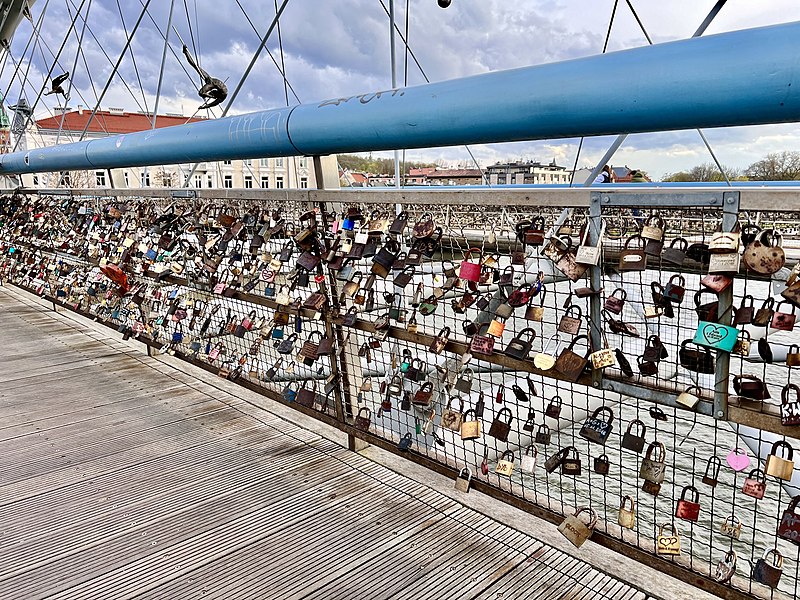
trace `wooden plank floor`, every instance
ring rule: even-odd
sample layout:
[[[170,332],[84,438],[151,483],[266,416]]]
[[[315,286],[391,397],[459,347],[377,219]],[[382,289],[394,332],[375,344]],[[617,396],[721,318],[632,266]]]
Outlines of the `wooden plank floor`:
[[[464,506],[450,498],[218,388],[213,377],[178,371],[122,341],[111,331],[51,310],[21,291],[0,287],[0,578],[0,599],[19,599],[297,599],[505,599],[644,599],[643,593],[554,548]]]

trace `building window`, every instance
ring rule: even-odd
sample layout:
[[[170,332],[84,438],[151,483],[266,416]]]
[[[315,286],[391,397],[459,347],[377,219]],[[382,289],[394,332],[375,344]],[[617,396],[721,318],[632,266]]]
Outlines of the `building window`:
[[[307,157],[300,157],[299,160],[299,168],[306,168],[307,166]]]
[[[232,161],[230,160],[224,160],[223,163],[225,165],[232,165]]]
[[[197,173],[194,177],[194,187],[197,188],[201,188],[202,186],[202,175],[197,175]]]
[[[244,165],[248,166],[252,166],[253,164],[253,163],[252,159],[245,159],[244,161]]]
[[[70,172],[62,171],[60,174],[61,184],[65,187],[71,187],[71,177],[69,173]]]
[[[283,157],[277,157],[279,158],[275,158],[275,166],[278,167],[283,167],[284,165],[284,161]]]
[[[130,187],[129,178],[129,174],[127,170],[125,171],[124,172],[124,177],[125,185],[126,187]]]
[[[269,180],[268,176],[262,176],[261,179],[261,188],[268,188],[269,186]]]
[[[244,187],[247,189],[252,189],[253,187],[253,180],[252,176],[248,175],[247,175],[245,176],[244,177]]]
[[[223,179],[223,188],[232,188],[233,186],[233,179],[231,175],[225,175]]]
[[[33,179],[32,177],[33,182],[33,186],[38,186],[39,184],[39,178],[38,174],[33,174]]]
[[[209,188],[213,188],[213,176],[209,174],[208,176],[207,174],[207,187]]]
[[[106,184],[106,176],[104,171],[96,171],[95,173],[96,185],[98,187],[104,187]]]
[[[307,189],[308,187],[308,178],[306,177],[300,177],[300,188],[303,189]]]
[[[147,170],[143,170],[140,175],[140,181],[141,187],[148,187],[151,185],[150,180],[150,175],[148,171]]]
[[[278,189],[283,189],[284,187],[284,178],[281,176],[277,176],[275,180],[275,187]]]

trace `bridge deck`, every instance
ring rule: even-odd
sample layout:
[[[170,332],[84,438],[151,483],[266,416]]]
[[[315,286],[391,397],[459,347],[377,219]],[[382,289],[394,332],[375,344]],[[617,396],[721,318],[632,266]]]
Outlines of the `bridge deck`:
[[[194,369],[178,370],[86,321],[51,311],[24,293],[0,287],[0,557],[0,599],[171,599],[431,598],[644,599],[645,594],[559,550],[465,506],[439,491],[396,473],[320,435],[227,392],[232,387]]]

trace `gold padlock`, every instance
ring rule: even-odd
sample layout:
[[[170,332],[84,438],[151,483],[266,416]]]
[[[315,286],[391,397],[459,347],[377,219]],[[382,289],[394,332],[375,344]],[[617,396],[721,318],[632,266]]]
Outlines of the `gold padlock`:
[[[722,522],[720,529],[721,533],[734,539],[740,539],[742,527],[742,522],[734,515],[730,515]]]
[[[780,440],[774,443],[766,462],[765,470],[766,474],[787,481],[791,481],[794,467],[793,458],[793,450],[790,444],[784,441]],[[778,449],[785,449],[786,458],[777,455]]]
[[[690,409],[694,409],[697,404],[700,400],[700,395],[701,391],[699,387],[695,386],[691,386],[679,394],[676,400],[677,403]],[[692,390],[697,390],[696,394],[692,393]]]
[[[460,430],[461,440],[473,440],[481,437],[481,422],[477,417],[474,409],[468,409],[463,415]]]
[[[581,547],[584,542],[590,537],[597,522],[597,517],[595,511],[589,507],[579,507],[573,515],[569,515],[558,527],[559,532],[576,547]],[[579,515],[587,511],[589,515],[589,522],[585,523],[580,519]]]
[[[660,306],[648,305],[644,305],[644,317],[649,319],[650,318],[656,318],[661,316],[664,312],[664,308]]]
[[[512,450],[507,450],[502,455],[496,466],[495,471],[496,474],[501,475],[511,476],[514,469],[515,456]]]
[[[660,525],[657,538],[656,551],[657,555],[675,556],[680,555],[681,551],[680,537],[676,531],[674,523],[669,523]],[[669,531],[665,532],[668,527]]]
[[[593,368],[598,369],[615,366],[616,364],[615,351],[609,348],[604,348],[592,353],[590,356]]]
[[[630,529],[634,529],[635,525],[635,507],[634,502],[631,496],[627,495],[622,498],[618,513],[618,524],[624,528]],[[628,509],[628,504],[630,505]]]
[[[495,337],[501,337],[504,331],[505,327],[505,321],[498,320],[498,317],[495,317],[490,323],[487,331],[488,335]]]

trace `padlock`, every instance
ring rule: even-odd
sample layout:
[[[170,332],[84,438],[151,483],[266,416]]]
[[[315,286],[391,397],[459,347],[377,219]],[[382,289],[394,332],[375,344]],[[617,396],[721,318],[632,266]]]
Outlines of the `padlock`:
[[[699,499],[699,491],[693,486],[689,485],[684,487],[682,491],[681,496],[677,503],[676,508],[675,517],[694,522],[698,520],[700,508]],[[686,499],[687,492],[691,495]]]
[[[748,294],[743,297],[738,308],[734,309],[734,315],[732,323],[734,326],[751,324],[755,313],[753,296]]]
[[[679,237],[672,240],[669,247],[663,250],[661,256],[662,261],[668,262],[675,265],[682,266],[686,258],[686,251],[690,245],[685,238]]]
[[[605,444],[613,429],[614,412],[607,406],[601,406],[596,409],[590,418],[589,417],[580,430],[579,435],[585,439],[598,444]]]
[[[513,414],[509,408],[503,406],[497,413],[491,424],[488,434],[489,435],[503,442],[507,442],[510,431],[513,418]],[[507,414],[507,420],[503,421],[503,415]]]
[[[311,379],[311,387],[309,388],[307,383],[299,389],[296,399],[296,403],[307,408],[313,408],[317,400],[317,383],[315,379]]]
[[[489,323],[480,323],[478,333],[474,335],[470,343],[470,351],[472,354],[491,355],[493,352],[495,340],[487,334],[480,333],[486,328],[488,332]]]
[[[800,388],[795,384],[789,384],[785,385],[782,391],[780,413],[781,411],[781,422],[783,426],[791,426],[800,424]],[[790,398],[791,392],[793,392],[794,398]]]
[[[450,396],[441,418],[441,427],[457,432],[461,430],[461,425],[463,420],[464,402],[462,398],[456,397],[459,403],[459,409],[452,408],[451,404],[454,397]]]
[[[666,451],[663,443],[655,441],[650,443],[644,458],[641,463],[639,477],[645,480],[658,484],[663,483],[666,469]],[[656,457],[653,456],[654,451],[657,451]]]
[[[768,229],[760,232],[752,242],[745,247],[742,259],[747,269],[763,275],[771,275],[783,268],[785,261],[785,253],[781,247],[782,237],[776,230]]]
[[[436,412],[432,407],[431,411],[422,427],[421,432],[425,435],[430,435],[434,432]]]
[[[647,264],[647,255],[645,251],[647,242],[643,237],[636,235],[627,239],[623,249],[620,253],[618,268],[621,271],[645,271]],[[638,248],[631,248],[631,243],[637,239]]]
[[[471,409],[465,411],[462,417],[460,432],[461,440],[470,440],[479,439],[481,436],[481,424],[480,419],[475,415],[475,410]]]
[[[630,450],[640,454],[644,448],[646,427],[642,421],[638,419],[635,419],[630,422],[621,442],[621,447]],[[636,424],[636,433],[632,432],[632,427]]]
[[[538,306],[534,305],[535,295],[531,296],[527,304],[525,315],[525,319],[537,322],[542,322],[545,311],[544,305],[546,294],[546,289],[542,287],[538,295]]]
[[[607,297],[604,303],[604,308],[610,312],[618,315],[622,313],[627,296],[626,291],[622,288],[616,288],[611,295]]]
[[[534,329],[530,328],[524,328],[509,342],[504,351],[506,355],[522,360],[526,359],[531,349],[534,338],[535,339],[536,333]]]
[[[761,307],[756,312],[752,320],[752,324],[756,326],[763,327],[770,325],[774,315],[774,299],[770,297],[763,302]],[[715,320],[714,318],[709,320]]]
[[[558,531],[577,548],[581,547],[586,540],[591,536],[597,521],[596,513],[589,507],[579,507],[573,515],[569,515],[558,527]],[[580,517],[581,513],[588,513],[589,517],[588,522],[584,522]]]
[[[505,320],[501,320],[499,317],[495,316],[489,324],[487,331],[487,334],[493,337],[501,337],[506,326]]]
[[[734,515],[730,515],[725,518],[720,527],[720,532],[724,535],[733,539],[740,539],[742,527],[742,523],[739,518]]]
[[[576,305],[570,305],[560,320],[558,328],[558,331],[573,335],[577,335],[580,330],[582,322],[582,309]]]
[[[766,473],[760,469],[753,469],[748,475],[743,482],[742,493],[748,496],[758,499],[762,499],[764,496],[766,488]]]
[[[634,529],[636,520],[635,511],[635,505],[631,496],[627,495],[622,498],[618,512],[618,524],[624,528],[629,529]]]
[[[606,454],[602,454],[601,456],[595,457],[593,462],[594,470],[597,473],[604,476],[608,475],[610,468],[610,460]]]
[[[741,256],[738,252],[726,252],[728,253],[711,254],[708,265],[708,272],[711,274],[718,274],[733,275],[738,273],[740,268]]]
[[[674,274],[669,280],[664,289],[663,297],[673,303],[679,304],[682,303],[685,293],[685,278],[679,274]]]
[[[765,469],[766,474],[787,481],[791,481],[794,467],[793,458],[793,450],[790,444],[783,440],[779,440],[774,443],[766,462]],[[778,450],[781,450],[781,454],[785,454],[786,458],[777,455]]]
[[[555,419],[558,419],[560,416],[563,404],[560,396],[554,396],[549,402],[545,410],[545,416]]]
[[[719,474],[721,467],[721,460],[716,456],[711,456],[707,463],[704,475],[701,482],[713,488],[717,486]]]
[[[406,432],[401,438],[398,444],[398,449],[404,452],[409,451],[413,443],[412,435],[410,432]]]
[[[558,451],[546,459],[544,466],[545,470],[549,473],[553,473],[557,468],[561,466],[566,455],[566,448]]]
[[[429,381],[422,384],[422,385],[414,394],[412,402],[414,405],[427,407],[430,403],[433,395],[433,383]]]
[[[455,390],[465,394],[470,394],[472,390],[472,386],[474,377],[474,370],[468,367],[464,369],[456,380],[454,387]]]
[[[731,580],[736,571],[737,555],[733,549],[729,549],[719,562],[712,575],[712,578],[719,583],[726,583]]]
[[[592,368],[596,370],[617,366],[616,354],[615,350],[607,347],[599,350],[595,351],[590,354],[590,359],[592,363]]]
[[[467,467],[463,467],[460,471],[455,481],[455,488],[456,490],[464,493],[468,493],[470,489],[470,485],[472,476],[472,471]]]
[[[783,513],[777,531],[778,537],[788,540],[800,546],[800,515],[797,514],[796,510],[800,501],[800,496],[794,496]]]
[[[749,331],[743,329],[738,332],[736,340],[730,353],[741,355],[746,357],[749,356],[751,348],[751,337]]]
[[[658,496],[660,492],[661,488],[661,484],[645,480],[642,485],[642,491],[643,491],[654,496]]]
[[[522,429],[523,431],[532,432],[536,426],[535,421],[535,410],[529,406],[527,417]]]
[[[648,337],[642,357],[644,361],[651,362],[657,362],[668,357],[668,353],[665,346],[658,335],[654,334]]]
[[[577,449],[573,446],[569,446],[564,449],[565,452],[564,457],[561,463],[561,473],[564,475],[580,476],[582,467],[580,458]]]
[[[675,527],[674,523],[669,523],[660,525],[656,542],[656,554],[663,556],[676,556],[680,555],[680,537]]]
[[[543,423],[538,426],[535,437],[535,442],[540,444],[547,445],[551,442],[551,432],[549,426]]]
[[[465,254],[459,270],[459,276],[462,280],[471,281],[476,283],[479,282],[481,274],[481,263],[483,258],[482,251],[478,248],[470,248]],[[471,262],[470,259],[473,251],[477,253],[479,257],[477,262]]]
[[[515,456],[512,450],[505,450],[496,464],[495,473],[499,475],[505,475],[510,477],[513,473],[515,461]]]
[[[640,236],[644,239],[658,241],[662,241],[664,237],[666,225],[664,219],[658,215],[651,215],[645,222],[641,230]]]
[[[769,548],[764,551],[762,557],[757,560],[752,572],[752,579],[757,582],[764,584],[773,589],[777,587],[782,574],[783,557],[777,548]]]
[[[771,322],[771,327],[778,330],[787,331],[793,330],[796,319],[795,307],[792,303],[790,313],[781,310],[781,305],[786,305],[790,304],[786,300],[777,303]]]
[[[525,473],[529,474],[533,474],[536,466],[538,455],[538,449],[533,445],[529,445],[526,450],[525,454],[521,458],[521,463],[520,470]]]
[[[354,426],[359,429],[365,431],[369,429],[371,422],[371,412],[369,408],[364,406],[360,408],[354,420]]]
[[[447,345],[451,331],[449,327],[445,327],[439,331],[439,332],[432,342],[429,348],[430,351],[437,355],[441,353]]]

